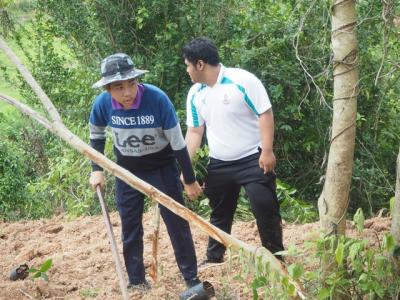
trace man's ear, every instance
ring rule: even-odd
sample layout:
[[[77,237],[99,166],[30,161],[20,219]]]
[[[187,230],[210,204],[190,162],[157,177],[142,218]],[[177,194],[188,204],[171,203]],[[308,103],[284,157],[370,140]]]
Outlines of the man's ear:
[[[205,64],[203,60],[198,60],[196,64],[198,70],[203,70],[205,65]]]

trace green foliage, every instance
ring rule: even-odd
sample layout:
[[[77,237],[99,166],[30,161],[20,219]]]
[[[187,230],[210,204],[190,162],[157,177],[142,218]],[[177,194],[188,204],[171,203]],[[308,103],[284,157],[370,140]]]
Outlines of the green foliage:
[[[280,180],[277,180],[277,194],[280,204],[282,218],[289,222],[297,222],[304,223],[311,222],[316,220],[318,216],[315,208],[313,205],[301,200],[294,197],[297,192],[296,190]]]
[[[27,170],[24,159],[27,156],[15,145],[6,140],[0,139],[0,217],[7,219],[18,219],[23,215],[25,208],[23,199],[27,196],[26,186],[26,174]]]
[[[91,170],[90,164],[88,160],[74,150],[68,147],[64,148],[62,144],[58,149],[60,154],[49,162],[49,172],[36,181],[29,185],[30,192],[43,201],[48,198],[52,199],[52,212],[66,212],[69,217],[75,217],[83,215],[95,215],[101,212],[97,198],[94,192],[90,190],[88,182]],[[106,194],[106,202],[109,207],[115,208],[112,191]],[[110,177],[108,181],[113,181]]]
[[[351,298],[376,297],[380,299],[395,299],[400,287],[400,281],[397,275],[397,271],[389,254],[393,251],[393,243],[389,243],[392,239],[390,235],[386,235],[385,241],[381,247],[377,249],[371,248],[366,240],[359,240],[350,238],[342,237],[337,238],[332,236],[315,241],[313,246],[316,246],[316,256],[323,261],[329,260],[332,256],[335,257],[337,265],[328,275],[320,288],[319,295],[319,299],[326,299],[330,297],[334,291],[346,295]],[[310,277],[320,278],[318,274],[322,274],[322,270],[318,270],[314,272],[314,276],[308,275]]]
[[[361,208],[359,208],[356,212],[353,217],[353,220],[358,231],[361,232],[364,228],[364,224],[365,220],[363,212]]]
[[[52,266],[52,259],[48,259],[39,266],[39,269],[37,269],[33,267],[28,270],[28,272],[32,274],[32,279],[41,278],[47,282],[49,281],[48,274],[47,276],[47,272]]]
[[[228,270],[228,274],[234,273],[233,280],[241,284],[241,294],[247,299],[292,299],[296,294],[296,290],[292,280],[288,277],[279,275],[276,271],[272,271],[268,263],[264,263],[259,259],[255,259],[253,255],[249,255],[240,250],[238,254],[234,255],[232,249],[229,249]],[[291,277],[296,280],[302,277],[304,272],[303,268],[299,265],[292,265],[288,267],[288,271]],[[239,267],[237,272],[232,272],[232,266],[237,266]]]
[[[81,289],[79,293],[81,297],[86,298],[96,298],[98,296],[99,292],[97,289],[83,289],[82,291]]]
[[[282,277],[271,271],[268,265],[256,260],[251,256],[245,255],[242,250],[235,256],[229,251],[229,265],[239,263],[239,272],[234,277],[239,283],[244,284],[243,293],[255,299],[292,299],[295,295],[295,288],[292,280],[299,281],[304,286],[307,299],[335,299],[335,295],[341,295],[348,299],[397,299],[400,288],[400,279],[392,255],[395,248],[394,239],[390,234],[386,234],[379,248],[374,248],[365,240],[350,238],[342,236],[338,237],[334,236],[322,237],[305,243],[303,249],[290,245],[288,250],[281,253],[286,256],[295,256],[302,261],[302,264],[294,263],[287,267],[289,277]],[[333,257],[335,265],[331,267],[328,275],[324,271],[321,262],[332,261]],[[311,269],[304,270],[304,265],[313,266]]]

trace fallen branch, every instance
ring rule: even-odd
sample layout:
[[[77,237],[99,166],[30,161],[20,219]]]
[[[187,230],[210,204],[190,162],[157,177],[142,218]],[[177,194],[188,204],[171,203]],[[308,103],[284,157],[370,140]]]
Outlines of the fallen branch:
[[[151,199],[161,204],[179,216],[196,226],[201,230],[213,238],[226,246],[237,250],[242,249],[256,258],[261,260],[262,263],[268,263],[271,269],[288,278],[291,283],[295,286],[297,295],[301,299],[305,299],[305,295],[301,286],[298,282],[291,279],[285,268],[275,256],[265,248],[252,246],[230,235],[204,220],[196,214],[146,182],[142,180],[103,155],[94,149],[75,135],[62,123],[56,110],[47,96],[43,97],[42,92],[44,93],[25,67],[19,62],[18,68],[24,77],[36,83],[31,85],[38,97],[39,97],[53,119],[51,123],[32,109],[16,100],[8,96],[0,94],[0,99],[18,108],[24,113],[36,120],[46,128],[57,135],[71,146],[91,160],[131,186],[146,195]],[[15,64],[19,61],[0,37],[0,46]]]

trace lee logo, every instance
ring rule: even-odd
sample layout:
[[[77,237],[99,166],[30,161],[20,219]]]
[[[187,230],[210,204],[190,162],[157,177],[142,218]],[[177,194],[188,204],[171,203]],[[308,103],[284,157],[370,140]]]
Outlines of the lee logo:
[[[128,146],[131,147],[136,148],[140,146],[140,144],[142,144],[146,146],[154,145],[155,143],[155,137],[150,135],[145,135],[141,138],[135,135],[131,135],[127,137],[124,141],[121,142],[118,136],[118,133],[115,133],[116,141],[117,145],[120,147],[124,147],[124,148]]]

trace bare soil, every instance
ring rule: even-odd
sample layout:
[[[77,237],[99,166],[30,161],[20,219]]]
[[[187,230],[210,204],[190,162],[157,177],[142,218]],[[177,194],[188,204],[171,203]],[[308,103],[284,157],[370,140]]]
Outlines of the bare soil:
[[[102,216],[86,217],[68,220],[63,214],[50,219],[9,223],[0,223],[0,299],[122,299],[111,250]],[[178,299],[180,293],[186,289],[177,267],[168,235],[163,224],[161,224],[159,247],[159,278],[157,283],[152,282],[152,289],[145,292],[129,291],[130,299]],[[225,265],[207,268],[199,272],[200,279],[209,281],[214,285],[216,293],[215,299],[244,299],[240,285],[233,279],[237,271]],[[366,220],[364,232],[358,234],[350,222],[348,222],[347,236],[367,238],[372,246],[378,246],[382,241],[382,235],[390,230],[390,218],[377,218]],[[284,224],[284,246],[294,245],[301,248],[305,242],[318,236],[319,223],[298,225],[294,224]],[[23,280],[11,281],[9,277],[10,271],[16,266],[25,263],[30,267],[37,267],[50,257],[53,261],[53,267],[47,272],[49,283],[39,279],[33,280],[30,276]],[[260,245],[255,221],[250,222],[235,222],[232,234],[249,244]],[[149,268],[151,259],[151,249],[152,215],[148,212],[144,217],[145,238],[145,265]],[[199,262],[203,260],[208,237],[195,227],[191,226]],[[122,261],[120,237],[120,221],[117,213],[111,213],[110,216]],[[288,263],[296,262],[296,258],[287,258]]]

